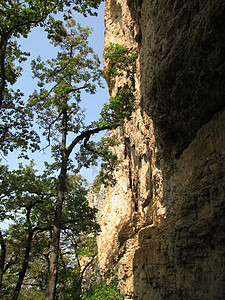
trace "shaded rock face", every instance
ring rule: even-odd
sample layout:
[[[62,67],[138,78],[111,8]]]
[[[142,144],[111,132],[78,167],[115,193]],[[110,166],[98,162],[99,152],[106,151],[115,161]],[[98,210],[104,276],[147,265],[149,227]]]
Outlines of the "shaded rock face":
[[[199,130],[195,138],[176,162],[176,169],[173,174],[172,188],[164,200],[169,202],[167,208],[167,218],[158,226],[151,226],[141,229],[138,233],[138,249],[135,253],[133,262],[134,278],[134,299],[223,299],[225,294],[224,281],[224,273],[225,261],[224,257],[225,237],[224,227],[225,223],[225,211],[224,200],[225,196],[224,179],[225,172],[224,165],[225,146],[224,141],[225,135],[224,131],[225,113],[224,111],[215,115],[213,119]]]
[[[125,299],[153,300],[166,299],[176,300],[187,299],[224,299],[225,295],[225,136],[225,59],[225,3],[221,0],[189,1],[107,0],[105,16],[105,47],[111,42],[123,44],[132,52],[136,51],[140,55],[137,64],[136,87],[137,108],[130,121],[125,122],[124,126],[112,133],[121,141],[115,150],[122,162],[115,171],[116,185],[102,188],[99,195],[92,197],[99,210],[98,216],[102,231],[98,239],[99,254],[98,258],[101,275],[107,277],[117,270],[121,289]],[[121,84],[121,79],[108,83],[111,94],[115,95]]]
[[[153,119],[157,137],[163,152],[168,151],[178,157],[196,135],[196,131],[204,124],[211,120],[212,116],[224,107],[225,57],[225,45],[224,41],[225,31],[225,6],[224,1],[168,1],[141,1],[138,7],[135,1],[128,1],[132,12],[132,16],[139,25],[139,42],[141,77],[142,107]],[[135,16],[139,10],[139,19]]]

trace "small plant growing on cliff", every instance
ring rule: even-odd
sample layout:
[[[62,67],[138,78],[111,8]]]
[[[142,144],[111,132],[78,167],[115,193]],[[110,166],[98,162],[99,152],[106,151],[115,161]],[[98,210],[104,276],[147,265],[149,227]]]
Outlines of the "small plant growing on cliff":
[[[108,80],[118,77],[122,77],[124,83],[119,87],[115,97],[110,97],[109,102],[104,105],[100,114],[101,116],[99,121],[92,124],[101,124],[101,126],[105,126],[108,124],[115,124],[122,125],[125,119],[130,119],[132,113],[135,109],[135,81],[136,65],[137,53],[132,54],[126,47],[118,44],[110,44],[110,46],[106,48],[106,52],[104,57],[108,65],[104,72],[104,77]],[[110,151],[114,146],[118,145],[118,141],[114,138],[109,137],[102,139],[99,145],[95,144],[95,147],[97,146],[98,150],[95,148],[96,156],[99,153],[103,154],[103,163],[99,174],[93,184],[93,191],[98,194],[101,184],[107,185],[109,182],[113,184],[116,182],[113,179],[112,172],[114,169],[120,162],[115,154]]]
[[[106,48],[106,52],[104,56],[104,57],[108,64],[108,67],[106,68],[104,73],[106,78],[109,76],[109,77],[124,76],[132,83],[132,88],[136,87],[135,86],[135,81],[134,77],[136,72],[136,60],[138,56],[137,53],[130,54],[132,53],[126,47],[119,44],[112,44],[112,43]]]
[[[115,97],[110,97],[108,103],[105,103],[100,114],[100,120],[91,123],[90,128],[95,127],[107,127],[113,129],[123,125],[125,119],[130,119],[132,113],[135,109],[135,82],[136,64],[137,54],[131,54],[129,50],[124,46],[117,44],[111,44],[106,50],[104,57],[108,64],[108,66],[104,72],[104,76],[107,80],[117,77],[122,77],[126,79],[126,82],[119,87]],[[95,164],[97,160],[100,156],[103,160],[100,172],[95,181],[93,187],[93,191],[97,193],[99,191],[101,184],[107,185],[109,182],[114,185],[115,181],[113,179],[112,172],[116,166],[120,163],[116,155],[112,153],[111,149],[117,145],[118,145],[118,141],[109,135],[100,140],[100,142],[96,143],[89,141],[89,137],[81,147],[81,151],[76,154],[76,158],[79,163],[79,167],[90,163]]]
[[[110,97],[109,104],[105,104],[101,113],[102,119],[108,122],[117,122],[123,120],[130,117],[135,107],[134,103],[135,99],[135,82],[136,64],[137,54],[131,54],[129,50],[125,47],[121,45],[117,44],[110,44],[110,46],[106,48],[106,52],[104,57],[108,65],[104,72],[105,79],[108,79],[117,77],[121,77],[126,78],[126,82],[121,86],[118,89],[117,95],[114,97]],[[114,112],[114,116],[112,119],[112,112]]]

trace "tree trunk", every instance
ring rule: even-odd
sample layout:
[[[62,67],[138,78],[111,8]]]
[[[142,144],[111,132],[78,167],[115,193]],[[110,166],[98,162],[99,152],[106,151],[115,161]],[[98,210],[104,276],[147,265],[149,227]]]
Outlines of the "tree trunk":
[[[7,40],[5,36],[2,36],[0,46],[1,51],[0,60],[0,73],[1,77],[0,82],[0,109],[2,109],[3,100],[4,96],[4,91],[6,83],[5,66],[6,49],[7,45]]]
[[[1,247],[0,258],[0,291],[2,287],[2,283],[4,271],[5,264],[6,252],[6,247],[3,235],[2,236],[2,232],[0,229],[0,243]]]
[[[50,262],[49,275],[49,279],[48,286],[46,294],[46,300],[53,300],[55,296],[57,280],[58,268],[59,245],[60,237],[61,225],[62,209],[64,197],[64,193],[61,191],[59,191],[58,194],[56,207],[54,223],[52,230],[52,240],[50,248]]]
[[[28,265],[29,261],[30,252],[32,244],[33,236],[33,229],[29,230],[28,236],[26,244],[25,252],[24,256],[23,263],[22,267],[19,273],[19,277],[15,288],[14,293],[12,297],[12,300],[17,300],[21,289]]]
[[[66,147],[67,127],[67,109],[63,109],[62,131],[61,154],[62,152],[61,164],[61,168],[59,177],[58,190],[54,222],[52,230],[52,240],[50,248],[50,259],[49,278],[48,287],[46,293],[45,300],[53,300],[55,296],[56,292],[58,269],[59,247],[62,218],[62,214],[63,204],[65,197],[66,186],[67,168],[68,160]]]

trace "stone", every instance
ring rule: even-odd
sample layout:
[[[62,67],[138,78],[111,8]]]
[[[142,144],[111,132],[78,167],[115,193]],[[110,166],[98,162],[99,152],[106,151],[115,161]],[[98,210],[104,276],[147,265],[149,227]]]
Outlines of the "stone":
[[[121,292],[125,299],[147,300],[180,299],[200,300],[224,299],[225,295],[225,157],[225,98],[225,63],[224,59],[225,5],[223,0],[190,1],[107,0],[105,15],[105,48],[111,43],[119,43],[126,46],[130,51],[138,53],[136,81],[136,96],[137,108],[130,121],[126,121],[123,127],[112,132],[121,142],[114,150],[122,162],[114,172],[115,186],[101,187],[99,195],[92,194],[91,200],[99,210],[98,220],[102,230],[98,238],[98,260],[100,272],[103,278],[110,278],[118,269],[118,276]],[[114,96],[124,79],[119,78],[108,82],[109,92]]]

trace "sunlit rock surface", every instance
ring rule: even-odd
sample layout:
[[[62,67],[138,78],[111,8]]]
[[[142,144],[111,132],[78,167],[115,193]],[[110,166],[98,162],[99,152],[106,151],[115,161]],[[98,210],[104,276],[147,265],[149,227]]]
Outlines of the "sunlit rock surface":
[[[107,0],[105,16],[105,48],[112,42],[124,45],[131,51],[139,54],[136,79],[137,109],[123,127],[112,132],[121,142],[115,150],[122,162],[114,172],[116,184],[106,188],[102,187],[98,195],[92,195],[92,201],[99,210],[98,217],[102,229],[98,239],[98,255],[99,269],[103,277],[108,277],[118,271],[120,287],[125,299],[154,300],[169,299],[212,300],[225,298],[225,126],[225,2],[216,0],[194,1]],[[123,79],[108,82],[110,94],[115,95]]]

